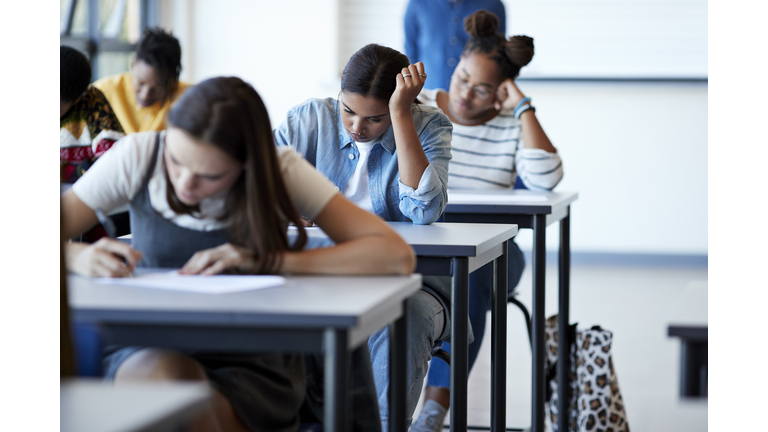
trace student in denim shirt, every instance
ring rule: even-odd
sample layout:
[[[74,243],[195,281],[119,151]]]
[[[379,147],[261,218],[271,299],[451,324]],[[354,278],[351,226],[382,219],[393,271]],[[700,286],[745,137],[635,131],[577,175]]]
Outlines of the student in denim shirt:
[[[415,100],[423,87],[426,76],[422,63],[411,64],[406,56],[390,48],[372,44],[364,47],[350,58],[341,78],[341,92],[338,98],[311,99],[291,109],[286,119],[274,133],[277,145],[290,145],[333,182],[351,201],[388,221],[411,221],[416,224],[428,224],[436,221],[443,211],[447,202],[448,165],[450,158],[451,122],[439,109],[416,104]],[[450,325],[446,315],[450,299],[450,278],[425,277],[423,289],[406,302],[408,322],[407,411],[410,418],[418,401],[435,341],[450,338]],[[369,347],[383,430],[388,430],[389,329],[384,328],[369,338]]]

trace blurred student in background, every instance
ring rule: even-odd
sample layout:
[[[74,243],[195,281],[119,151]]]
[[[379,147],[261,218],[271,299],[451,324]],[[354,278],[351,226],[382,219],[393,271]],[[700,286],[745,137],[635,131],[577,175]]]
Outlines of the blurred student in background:
[[[73,183],[105,152],[120,138],[124,135],[122,127],[104,94],[98,89],[90,85],[91,75],[91,66],[85,55],[73,48],[66,46],[60,46],[60,161],[61,169],[60,182],[65,183]]]
[[[165,117],[171,105],[190,85],[179,81],[181,70],[181,48],[178,40],[169,33],[159,28],[147,28],[139,41],[135,56],[131,61],[131,71],[102,78],[94,83],[106,96],[116,113],[126,133],[133,133],[153,130],[157,131],[166,129]]]
[[[73,48],[66,46],[60,46],[60,182],[63,189],[74,183],[119,139],[125,135],[120,123],[106,98],[100,90],[90,85],[91,75],[91,66],[85,55]],[[110,216],[120,235],[130,232],[127,212],[119,212]],[[92,242],[107,235],[101,224],[82,234],[81,241]]]
[[[423,90],[418,99],[424,104],[441,108],[453,122],[452,159],[449,165],[449,188],[512,189],[518,175],[529,190],[552,190],[564,176],[560,157],[539,123],[530,99],[523,94],[514,82],[521,69],[533,59],[533,38],[525,36],[515,36],[508,39],[500,31],[500,21],[495,14],[481,10],[469,16],[463,24],[470,37],[453,74],[449,91]],[[442,431],[443,420],[450,403],[450,369],[442,360],[433,358],[427,379],[426,402],[411,432]],[[470,274],[469,305],[469,318],[475,337],[469,348],[469,370],[476,361],[485,331],[487,313],[490,309],[493,280],[493,262]],[[508,279],[508,292],[512,292],[520,280],[525,265],[522,252],[512,240],[509,244]],[[450,344],[445,343],[444,348],[450,351]]]
[[[422,62],[426,70],[430,70],[430,78],[425,84],[426,89],[449,89],[452,74],[458,62],[464,46],[468,40],[468,36],[463,27],[463,20],[475,11],[483,9],[496,14],[500,19],[499,31],[506,35],[506,15],[503,3],[499,0],[409,0],[404,20],[405,34],[405,53],[412,63]]]

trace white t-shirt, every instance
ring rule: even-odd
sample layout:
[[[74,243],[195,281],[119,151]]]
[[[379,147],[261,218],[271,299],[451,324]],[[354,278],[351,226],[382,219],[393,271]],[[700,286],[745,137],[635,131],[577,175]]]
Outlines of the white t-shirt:
[[[357,165],[355,171],[349,181],[344,193],[347,198],[359,207],[373,213],[373,208],[369,188],[369,179],[368,162],[372,146],[374,141],[364,143],[354,142],[359,152],[359,156]]]
[[[140,190],[152,156],[158,132],[152,131],[127,135],[115,143],[73,186],[73,190],[77,197],[91,209],[99,209],[107,213],[130,202]],[[295,208],[301,216],[311,220],[317,216],[337,192],[337,188],[291,147],[276,147],[284,184]],[[223,213],[226,192],[202,200],[199,206],[201,211],[200,217],[185,214],[179,215],[172,210],[167,202],[166,193],[165,165],[163,155],[164,132],[160,132],[160,146],[156,165],[148,184],[150,204],[152,208],[168,220],[182,227],[202,231],[209,231],[224,228],[225,223],[216,219]]]

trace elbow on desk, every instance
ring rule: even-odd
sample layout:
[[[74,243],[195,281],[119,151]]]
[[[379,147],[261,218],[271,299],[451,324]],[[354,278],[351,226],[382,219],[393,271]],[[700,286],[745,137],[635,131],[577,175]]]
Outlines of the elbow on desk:
[[[388,272],[397,275],[408,275],[414,272],[416,265],[416,256],[414,251],[411,246],[398,236],[395,243],[384,256],[388,257]]]

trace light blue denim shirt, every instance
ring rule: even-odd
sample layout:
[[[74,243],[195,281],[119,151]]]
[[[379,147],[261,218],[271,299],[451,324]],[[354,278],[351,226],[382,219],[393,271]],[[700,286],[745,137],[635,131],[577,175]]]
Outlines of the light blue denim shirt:
[[[416,224],[428,224],[436,221],[442,213],[447,203],[448,166],[451,155],[452,122],[438,108],[414,104],[411,109],[419,138],[429,163],[422,176],[416,190],[400,182],[394,130],[391,126],[371,148],[368,162],[369,180],[369,190],[374,213],[386,221],[411,221]],[[285,120],[274,132],[276,145],[291,145],[340,189],[344,191],[357,165],[360,154],[351,137],[343,126],[337,98],[311,99],[290,109]]]

